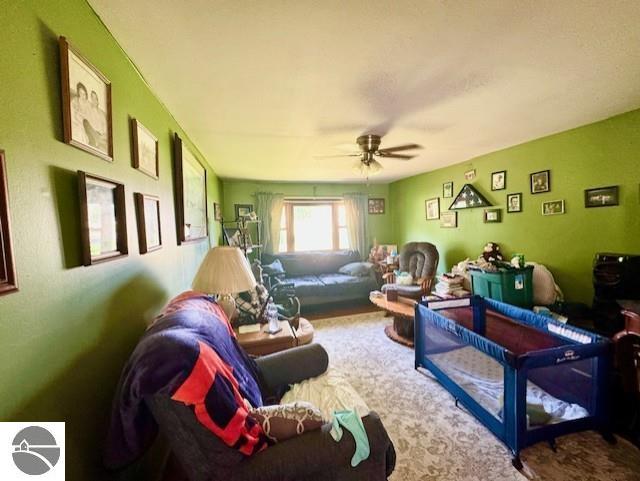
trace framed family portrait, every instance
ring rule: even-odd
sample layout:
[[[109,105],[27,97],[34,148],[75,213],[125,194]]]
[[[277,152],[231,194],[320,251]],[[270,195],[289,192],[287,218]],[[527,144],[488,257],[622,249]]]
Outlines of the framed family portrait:
[[[201,240],[208,236],[207,210],[207,180],[205,168],[185,145],[177,133],[174,137],[174,171],[175,179],[177,239],[179,245],[186,242]]]
[[[522,212],[522,193],[513,193],[507,195],[507,213],[517,213]]]
[[[506,189],[506,171],[498,171],[491,174],[491,190],[494,191],[502,190]]]
[[[10,223],[9,200],[7,174],[4,151],[0,150],[0,295],[7,294],[18,290],[16,271],[13,253],[13,249]]]
[[[79,171],[79,183],[81,240],[83,264],[86,266],[128,255],[125,204],[125,196],[124,185],[112,180]]]
[[[452,198],[453,196],[453,182],[451,181],[443,184],[443,198]]]
[[[600,207],[615,206],[619,205],[619,186],[610,186],[608,187],[604,187],[585,190],[585,207],[589,208],[596,207]]]
[[[98,156],[108,161],[113,161],[112,116],[111,83],[101,72],[75,50],[68,42],[65,37],[59,37],[59,44],[61,67],[61,78],[63,123],[64,142]]]
[[[530,174],[531,193],[534,194],[542,193],[550,191],[550,170],[546,170]]]
[[[439,198],[434,198],[425,201],[426,220],[436,220],[440,218],[440,209]]]
[[[385,198],[369,198],[368,201],[368,213],[373,215],[380,214],[385,214]]]
[[[133,164],[134,168],[146,174],[155,179],[159,179],[159,169],[158,142],[157,138],[134,117],[131,121],[131,125],[133,145]]]
[[[553,201],[542,202],[542,215],[557,215],[565,213],[565,204],[564,200],[557,200]]]
[[[484,212],[484,223],[500,223],[501,221],[501,209],[485,209]]]
[[[441,212],[440,223],[440,227],[445,228],[457,228],[457,218],[458,212],[454,211]]]
[[[139,246],[140,253],[143,254],[160,249],[162,244],[160,221],[160,199],[156,196],[139,193],[134,193],[134,199],[136,208]]]

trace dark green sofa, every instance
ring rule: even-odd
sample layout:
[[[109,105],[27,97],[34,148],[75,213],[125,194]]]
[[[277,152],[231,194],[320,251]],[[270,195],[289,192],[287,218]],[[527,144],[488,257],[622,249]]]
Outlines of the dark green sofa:
[[[299,298],[302,308],[338,302],[367,300],[371,291],[379,288],[377,278],[373,267],[366,269],[365,275],[356,276],[340,273],[339,269],[348,264],[361,261],[360,255],[355,251],[341,250],[343,251],[323,251],[292,253],[283,253],[275,255],[263,254],[262,263],[265,267],[279,259],[285,272],[283,282],[294,283],[296,296]]]

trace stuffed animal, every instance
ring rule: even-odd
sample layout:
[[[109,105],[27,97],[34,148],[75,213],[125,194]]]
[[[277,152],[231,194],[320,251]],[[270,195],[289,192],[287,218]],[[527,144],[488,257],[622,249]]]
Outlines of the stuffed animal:
[[[500,246],[494,242],[489,242],[484,246],[482,256],[486,262],[491,263],[495,263],[503,260],[503,256],[500,250]]]

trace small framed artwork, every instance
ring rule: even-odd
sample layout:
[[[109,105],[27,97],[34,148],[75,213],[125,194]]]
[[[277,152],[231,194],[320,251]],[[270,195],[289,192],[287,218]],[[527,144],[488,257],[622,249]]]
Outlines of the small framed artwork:
[[[619,186],[610,186],[608,187],[604,187],[585,190],[585,207],[589,208],[594,207],[598,207],[615,206],[619,205]]]
[[[500,223],[501,221],[501,209],[485,209],[484,212],[484,222],[487,223]]]
[[[159,179],[159,169],[158,142],[156,137],[146,128],[134,118],[131,122],[133,145],[133,164],[134,168],[146,174],[155,179]]]
[[[81,239],[83,263],[87,266],[128,255],[125,204],[125,194],[124,185],[115,181],[79,171],[79,182]]]
[[[7,174],[4,151],[0,150],[0,295],[7,294],[18,290],[16,271],[13,253],[13,249],[10,223],[9,200]]]
[[[436,220],[440,218],[440,209],[439,198],[432,198],[434,199],[429,199],[425,201],[426,220]]]
[[[252,204],[234,204],[235,213],[236,219],[247,218],[245,217],[250,217],[254,209]]]
[[[208,235],[207,208],[207,182],[206,169],[183,143],[177,132],[174,137],[174,168],[176,195],[176,213],[177,235],[178,244],[205,239]]]
[[[550,170],[542,171],[530,174],[531,193],[534,194],[542,193],[550,191]]]
[[[498,171],[491,174],[491,190],[494,191],[502,190],[506,189],[506,171]]]
[[[448,211],[441,213],[440,221],[440,227],[445,228],[457,228],[457,211]]]
[[[542,215],[556,215],[565,213],[565,204],[564,200],[557,200],[553,201],[542,202]]]
[[[376,215],[385,213],[385,198],[369,198],[368,201],[368,213]]]
[[[443,184],[443,198],[452,198],[453,196],[453,182],[451,181]]]
[[[140,253],[143,254],[160,249],[162,244],[160,221],[160,200],[156,196],[139,193],[134,194],[137,217],[138,236]]]
[[[513,193],[507,195],[507,213],[517,213],[522,212],[522,193]]]
[[[214,210],[214,220],[218,222],[221,221],[222,221],[222,214],[221,210],[220,205],[219,203],[214,202],[213,206]]]
[[[476,170],[474,169],[473,169],[466,171],[464,174],[465,180],[470,181],[474,180],[476,176]]]
[[[111,82],[101,72],[77,52],[68,42],[65,37],[59,37],[59,44],[61,67],[61,76],[63,123],[64,142],[96,155],[108,161],[113,161]]]

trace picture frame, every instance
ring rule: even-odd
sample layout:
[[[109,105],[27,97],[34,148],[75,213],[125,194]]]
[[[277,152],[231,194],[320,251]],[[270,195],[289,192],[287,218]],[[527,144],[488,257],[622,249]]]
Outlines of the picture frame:
[[[588,189],[585,190],[585,207],[588,208],[600,207],[619,206],[619,186],[607,186],[609,187],[604,187]]]
[[[448,211],[446,212],[442,212],[440,218],[440,228],[458,228],[457,221],[458,211]]]
[[[208,238],[207,195],[207,173],[206,169],[195,156],[184,144],[179,135],[174,133],[174,171],[176,220],[178,245],[202,240]]]
[[[242,218],[249,217],[254,210],[254,206],[251,204],[234,204],[234,208],[236,220]]]
[[[443,198],[452,198],[453,196],[453,189],[454,185],[452,180],[443,184]]]
[[[159,179],[159,164],[158,141],[156,137],[143,125],[137,119],[131,118],[132,142],[132,149],[133,167],[143,173],[157,180]]]
[[[545,170],[530,174],[530,182],[531,194],[537,194],[541,193],[550,192],[551,181],[550,170]]]
[[[134,200],[136,209],[139,247],[140,254],[151,252],[162,248],[161,222],[160,211],[160,201],[159,197],[152,195],[140,193],[134,193]]]
[[[476,176],[476,170],[474,169],[470,169],[464,173],[465,180],[470,181],[474,180]]]
[[[513,193],[507,195],[507,213],[518,213],[522,212],[522,205],[523,197],[522,193]]]
[[[440,201],[439,196],[435,198],[429,199],[425,201],[425,208],[426,220],[436,220],[440,218]]]
[[[506,186],[507,170],[502,171],[498,171],[491,174],[491,190],[494,191],[505,190]]]
[[[109,162],[113,162],[112,106],[111,83],[100,71],[73,47],[69,43],[62,35],[59,39],[59,45],[61,69],[61,83],[63,126],[63,136],[64,142],[97,156]]]
[[[220,204],[216,202],[213,203],[214,215],[214,220],[218,222],[222,221],[222,212],[220,206]]]
[[[484,224],[485,223],[498,223],[502,222],[501,209],[485,209],[483,213]]]
[[[385,198],[368,198],[368,214],[372,215],[376,215],[385,214]]]
[[[542,216],[565,214],[565,200],[555,200],[553,201],[547,201],[542,203]]]
[[[84,266],[88,266],[126,256],[128,255],[125,198],[125,188],[123,184],[116,181],[78,170],[82,258]]]
[[[5,154],[4,150],[0,150],[0,295],[3,295],[18,291],[17,275],[13,249],[10,214],[8,183]]]

